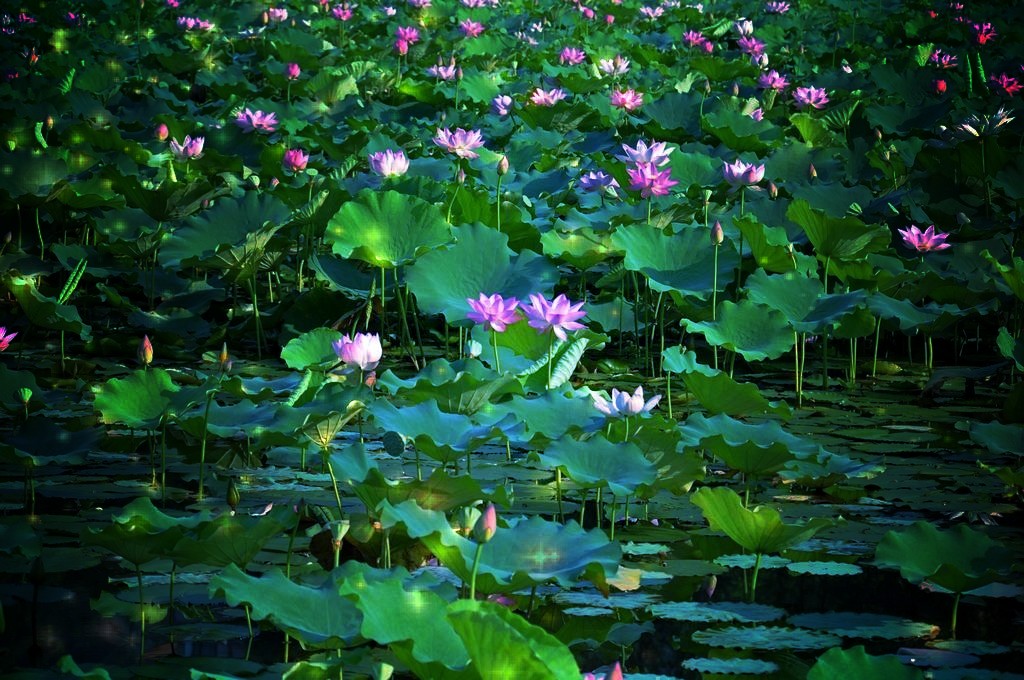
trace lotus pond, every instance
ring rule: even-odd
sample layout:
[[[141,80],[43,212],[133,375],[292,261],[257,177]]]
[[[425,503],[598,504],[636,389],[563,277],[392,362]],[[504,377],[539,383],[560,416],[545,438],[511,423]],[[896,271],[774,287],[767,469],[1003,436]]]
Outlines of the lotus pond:
[[[0,145],[0,670],[6,678],[579,678],[1022,679],[1024,371],[1022,247],[1024,8],[1016,3],[664,0],[414,0],[378,3],[105,1],[8,4],[1,17]]]

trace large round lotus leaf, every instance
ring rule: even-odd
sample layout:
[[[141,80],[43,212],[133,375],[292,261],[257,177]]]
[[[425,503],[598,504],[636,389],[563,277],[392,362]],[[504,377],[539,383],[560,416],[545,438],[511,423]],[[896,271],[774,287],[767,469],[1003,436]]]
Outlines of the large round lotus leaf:
[[[377,267],[391,268],[410,263],[425,252],[450,242],[452,237],[450,226],[437,206],[416,197],[392,191],[363,190],[354,200],[347,202],[329,222],[325,238],[335,254],[358,259]]]
[[[757,563],[757,556],[752,554],[732,554],[730,555],[722,555],[714,559],[714,564],[729,568],[752,569]],[[792,562],[789,559],[777,556],[769,555],[763,555],[760,560],[759,569],[776,569],[786,567]]]
[[[895,299],[878,292],[873,292],[867,299],[868,308],[875,314],[884,319],[896,319],[901,331],[908,331],[920,327],[935,324],[945,313],[954,317],[962,315],[964,311],[955,305],[939,305],[933,302],[923,306],[918,306],[907,300]]]
[[[879,252],[888,248],[892,237],[889,229],[881,225],[868,225],[856,218],[850,217],[836,218],[813,208],[805,200],[794,200],[787,210],[786,217],[801,226],[812,244],[819,259],[848,260],[862,259],[871,253]]]
[[[754,261],[761,269],[773,272],[787,272],[796,271],[803,274],[812,274],[817,273],[818,265],[816,258],[795,251],[790,251],[791,241],[785,229],[781,227],[771,227],[761,223],[756,214],[749,212],[741,217],[733,215],[733,223],[743,236],[745,248],[749,248]]]
[[[618,227],[612,235],[612,244],[625,253],[624,265],[628,270],[641,272],[648,278],[651,288],[659,292],[676,291],[683,295],[696,297],[702,300],[710,298],[714,282],[714,254],[709,232],[702,227],[692,226],[683,227],[676,233],[666,235],[663,231],[644,224],[636,224]],[[738,257],[734,249],[722,245],[719,249],[718,264],[718,289],[722,292],[731,280],[731,275],[738,263]]]
[[[4,179],[2,191],[15,200],[25,196],[48,196],[56,182],[68,178],[69,168],[65,160],[55,157],[61,150],[51,148],[48,152],[10,151],[6,149],[0,160],[0,174]]]
[[[786,419],[791,416],[791,410],[785,402],[770,402],[762,396],[757,386],[751,383],[740,383],[732,379],[727,373],[699,363],[693,351],[682,352],[680,347],[672,347],[662,353],[664,368],[671,372],[682,373],[685,384],[700,404],[712,414],[725,413],[735,416],[770,413],[775,413]]]
[[[829,452],[822,449],[812,458],[795,459],[787,463],[778,473],[782,479],[795,482],[803,487],[823,489],[847,479],[857,478],[870,479],[885,471],[885,464],[876,461],[862,462],[842,455]]]
[[[294,511],[287,505],[277,505],[266,514],[258,516],[225,513],[211,520],[204,522],[189,530],[175,546],[170,556],[179,567],[198,564],[221,567],[232,564],[245,567],[270,539],[280,534],[287,528],[291,528],[297,520]]]
[[[204,512],[190,518],[175,518],[157,509],[147,496],[128,503],[120,514],[113,518],[113,523],[98,530],[90,527],[82,533],[83,543],[104,547],[135,565],[141,565],[156,559],[169,557],[177,544],[187,531],[209,521],[209,514]]]
[[[466,316],[470,309],[466,298],[476,299],[481,293],[488,295],[499,294],[506,298],[515,297],[525,302],[531,293],[549,295],[558,279],[558,272],[545,258],[529,250],[524,250],[518,254],[508,248],[508,236],[480,223],[451,229],[456,242],[444,248],[423,255],[405,272],[409,288],[415,295],[420,309],[427,314],[443,314],[449,323],[467,322]]]
[[[477,585],[483,593],[510,592],[552,580],[565,587],[575,585],[580,576],[590,580],[602,590],[607,590],[606,575],[616,573],[622,550],[600,530],[584,531],[574,520],[563,525],[534,516],[517,522],[507,527],[499,527],[493,538],[482,547]],[[384,528],[403,523],[410,538],[420,538],[442,563],[464,581],[469,582],[477,544],[456,533],[443,513],[423,509],[412,500],[394,506],[384,500],[378,509]]]
[[[554,596],[555,602],[565,605],[585,606],[595,608],[635,610],[650,606],[659,599],[656,595],[649,593],[628,592],[624,593],[614,593],[608,596],[596,591],[589,592],[581,591],[563,591]]]
[[[119,423],[130,427],[151,429],[156,427],[164,416],[173,410],[181,411],[188,406],[176,397],[181,390],[173,381],[170,375],[162,369],[137,370],[126,378],[120,379],[111,379],[96,389],[95,408],[100,411],[103,422],[108,424]]]
[[[717,456],[719,449],[714,446],[716,437],[726,446],[736,447],[749,442],[766,449],[781,445],[801,458],[814,456],[820,451],[820,446],[809,439],[802,438],[787,432],[775,421],[764,421],[756,424],[743,422],[724,414],[707,417],[699,413],[690,416],[679,428],[684,445],[692,447],[711,447]]]
[[[863,639],[881,638],[891,640],[913,638],[933,638],[938,632],[937,626],[925,623],[920,623],[893,616],[871,613],[843,612],[829,612],[827,613],[808,613],[791,616],[787,621],[790,625],[817,630],[824,630],[846,638]]]
[[[841,638],[822,632],[806,630],[764,626],[742,627],[738,626],[695,631],[691,637],[694,642],[714,647],[753,650],[816,650],[841,644]]]
[[[511,414],[499,421],[480,426],[467,415],[442,412],[434,400],[427,400],[411,406],[396,407],[386,400],[376,400],[368,410],[377,425],[383,429],[393,431],[413,440],[418,448],[428,455],[444,462],[452,460],[462,453],[473,450],[481,444],[500,435],[511,436],[522,427]]]
[[[940,650],[949,651],[974,655],[995,655],[1002,654],[1012,651],[1011,647],[993,642],[976,640],[940,640],[931,642],[930,641],[929,646]]]
[[[687,332],[703,334],[710,345],[719,346],[736,352],[749,362],[780,357],[793,347],[793,332],[784,316],[779,312],[766,306],[744,299],[738,304],[728,301],[721,302],[716,321],[696,322],[684,319]]]
[[[303,646],[334,649],[348,644],[359,637],[362,620],[361,612],[351,600],[339,594],[336,580],[330,576],[318,587],[296,584],[275,567],[260,577],[249,576],[234,564],[230,564],[210,581],[210,591],[215,594],[222,594],[229,605],[234,606],[244,602],[249,605],[251,617],[256,620],[270,620],[273,624],[301,642]]]
[[[568,476],[579,485],[585,487],[601,487],[606,484],[617,497],[632,495],[640,484],[652,484],[657,477],[657,468],[646,458],[637,446],[629,442],[614,443],[598,435],[582,441],[569,437],[564,437],[552,443],[539,458],[544,465],[563,468]]]
[[[872,656],[867,654],[863,645],[849,649],[832,648],[820,656],[807,675],[807,680],[834,680],[838,678],[847,678],[861,680],[918,680],[924,677],[920,670],[905,665],[896,656]]]
[[[362,614],[361,634],[365,638],[384,645],[407,640],[411,641],[411,655],[420,662],[438,662],[449,668],[459,668],[466,665],[470,659],[465,648],[453,629],[440,623],[444,618],[448,602],[435,592],[421,587],[409,587],[409,573],[403,568],[392,570],[374,569],[368,565],[352,560],[333,573],[340,595],[354,599],[357,607]]]
[[[779,665],[773,662],[746,658],[693,658],[684,660],[681,667],[707,675],[760,675],[773,673],[779,669]],[[636,676],[629,674],[631,679]]]
[[[991,452],[997,454],[1013,453],[1019,455],[1024,451],[1024,426],[1017,424],[1005,424],[993,421],[988,423],[968,422],[958,423],[957,428],[967,430],[972,441],[987,448]]]
[[[790,324],[795,324],[807,317],[824,291],[821,281],[817,278],[793,272],[782,274],[770,275],[760,268],[747,278],[744,285],[749,299],[781,312]]]
[[[498,378],[476,358],[453,363],[441,358],[432,361],[415,376],[404,381],[389,370],[377,378],[377,385],[409,403],[416,403],[434,399],[439,406],[450,412],[473,414],[491,406],[491,401],[503,395],[523,393],[521,385],[512,375],[505,375]]]
[[[517,395],[510,400],[487,407],[484,412],[489,416],[502,417],[508,413],[514,414],[525,426],[524,440],[528,442],[540,437],[550,440],[558,439],[571,431],[587,432],[600,428],[604,422],[604,417],[594,406],[588,390],[582,388],[578,391],[565,393],[559,390],[546,391],[536,397],[528,398]]]
[[[339,362],[338,358],[331,344],[341,339],[342,335],[339,331],[327,328],[317,328],[290,340],[281,351],[281,358],[289,368],[301,371],[307,368],[326,368]]]
[[[833,520],[825,518],[813,518],[805,524],[797,525],[784,524],[778,511],[768,506],[759,506],[753,510],[745,508],[739,495],[727,487],[703,487],[691,495],[692,502],[699,507],[713,528],[724,532],[739,545],[756,554],[775,553],[797,544],[809,538],[822,529],[833,525]]]
[[[77,308],[73,305],[59,304],[56,299],[44,295],[37,289],[34,279],[7,273],[3,279],[5,285],[15,298],[31,324],[45,329],[65,331],[77,335],[83,340],[87,341],[91,339],[91,326],[83,322]]]
[[[701,623],[762,623],[778,620],[785,616],[785,610],[775,607],[753,603],[725,602],[706,603],[702,602],[671,602],[652,605],[650,611],[656,618]]]
[[[280,226],[289,220],[292,211],[272,194],[251,191],[239,198],[225,197],[218,200],[213,207],[189,218],[167,238],[163,241],[157,258],[165,269],[175,269],[191,266],[210,258],[223,246],[235,246],[243,243],[249,235],[268,225]]]
[[[472,666],[481,678],[519,678],[533,680],[557,680],[580,677],[580,671],[572,653],[566,645],[542,628],[530,623],[518,614],[499,604],[462,599],[449,605],[447,619],[465,645],[472,660]]]
[[[876,564],[900,569],[901,576],[911,582],[918,583],[927,580],[956,593],[961,593],[994,582],[1013,564],[1008,549],[981,532],[961,524],[948,531],[940,530],[928,522],[920,521],[902,531],[891,531],[886,534],[876,548]]]
[[[1024,300],[1024,258],[1018,257],[1012,257],[1012,266],[1008,266],[1002,263],[991,254],[988,250],[984,250],[981,254],[999,273],[1010,290],[1019,300]]]

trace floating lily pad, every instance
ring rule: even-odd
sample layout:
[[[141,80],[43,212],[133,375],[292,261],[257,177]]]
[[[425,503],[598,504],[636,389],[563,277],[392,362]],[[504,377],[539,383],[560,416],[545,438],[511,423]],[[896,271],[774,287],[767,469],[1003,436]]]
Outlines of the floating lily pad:
[[[787,570],[796,574],[806,574],[818,576],[845,576],[858,575],[864,571],[859,565],[843,562],[815,561],[808,561],[806,562],[794,562],[786,565]]]
[[[920,623],[897,617],[871,613],[841,612],[799,614],[788,618],[788,623],[795,626],[817,630],[825,630],[845,638],[866,639],[878,638],[891,640],[915,638],[930,638],[938,634],[938,627],[931,624]]]
[[[754,650],[816,650],[841,644],[841,638],[822,632],[778,627],[754,626],[752,627],[731,627],[700,630],[693,633],[692,638],[694,642],[714,647]]]
[[[714,563],[726,567],[733,568],[750,569],[754,567],[756,563],[756,555],[748,554],[731,554],[729,555],[722,555],[714,559]],[[764,569],[770,569],[786,567],[792,562],[787,558],[771,555],[766,555],[761,557],[759,568]]]
[[[746,658],[693,658],[684,660],[681,667],[704,674],[719,675],[763,675],[773,673],[779,670],[779,666],[775,662]],[[631,680],[636,676],[630,673]]]
[[[681,621],[705,623],[765,623],[783,618],[786,614],[785,610],[775,607],[751,603],[729,602],[706,603],[702,602],[668,602],[651,605],[650,610],[655,617]]]

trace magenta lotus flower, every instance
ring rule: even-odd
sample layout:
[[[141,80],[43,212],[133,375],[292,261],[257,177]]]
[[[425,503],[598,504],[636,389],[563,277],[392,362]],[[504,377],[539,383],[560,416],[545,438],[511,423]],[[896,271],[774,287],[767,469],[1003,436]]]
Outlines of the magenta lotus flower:
[[[989,80],[993,83],[993,87],[999,90],[1004,94],[1010,97],[1014,96],[1024,88],[1024,87],[1017,78],[1009,76],[1005,73],[1002,73],[998,76],[990,76]]]
[[[947,69],[957,68],[958,64],[958,57],[955,55],[949,54],[940,49],[935,49],[929,57],[929,62],[938,68]]]
[[[269,8],[267,11],[268,20],[276,22],[282,22],[288,19],[289,14],[287,8]]]
[[[777,70],[772,70],[767,73],[761,74],[758,79],[758,87],[765,89],[772,89],[780,92],[790,85],[785,76],[780,74]]]
[[[297,80],[301,73],[301,69],[298,63],[289,63],[286,68],[285,74],[288,80]]]
[[[723,174],[725,181],[733,187],[739,188],[756,185],[764,178],[765,166],[746,163],[739,159],[732,164],[725,164],[723,168]]]
[[[518,311],[519,301],[514,297],[506,299],[499,294],[487,296],[481,293],[478,299],[466,298],[472,311],[466,314],[468,318],[476,323],[484,325],[486,329],[504,333],[508,325],[515,323],[518,318]]]
[[[196,30],[209,31],[213,30],[214,24],[208,21],[194,17],[180,17],[176,20],[178,25],[188,31]]]
[[[798,109],[802,109],[808,106],[818,109],[823,108],[829,101],[826,90],[822,88],[816,88],[812,86],[810,87],[800,87],[795,90],[794,97]]]
[[[625,90],[613,90],[610,96],[610,102],[612,107],[621,108],[627,111],[633,111],[641,107],[644,103],[643,94],[632,89]]]
[[[282,161],[282,165],[285,170],[293,173],[300,172],[306,169],[309,159],[309,154],[300,149],[289,149],[284,154]]]
[[[236,116],[235,123],[246,133],[256,131],[270,133],[275,131],[278,123],[275,112],[266,113],[261,110],[252,111],[249,107],[239,112]]]
[[[348,3],[342,3],[342,4],[334,7],[331,12],[333,17],[338,20],[344,22],[351,20],[354,15],[353,6]]]
[[[414,44],[420,40],[420,35],[418,29],[412,26],[401,26],[396,29],[396,37],[410,45]]]
[[[154,132],[154,135],[157,140],[162,142],[167,140],[169,136],[169,129],[167,125],[161,122],[156,128]]]
[[[441,62],[430,67],[426,70],[427,74],[440,80],[445,81],[454,80],[457,75],[458,69],[455,64],[446,65]]]
[[[765,4],[765,12],[771,14],[782,14],[787,13],[790,9],[790,3],[788,2],[777,0],[771,0]]]
[[[602,192],[617,196],[615,189],[619,187],[617,180],[604,172],[600,171],[593,171],[583,174],[579,178],[579,186],[586,192],[591,193]]]
[[[482,133],[478,130],[465,130],[459,127],[453,132],[446,128],[439,128],[433,140],[435,144],[460,158],[473,159],[480,157],[474,150],[483,146]]]
[[[625,157],[619,157],[623,160],[637,164],[642,163],[650,163],[660,167],[669,163],[669,157],[674,149],[667,147],[667,143],[652,141],[649,146],[643,140],[639,140],[634,148],[623,143],[622,147],[625,153]]]
[[[907,229],[898,229],[899,233],[902,235],[904,243],[909,247],[914,248],[919,252],[925,252],[943,250],[952,246],[944,241],[949,237],[950,233],[936,233],[934,225],[929,226],[923,233],[916,225],[912,225]]]
[[[627,168],[627,173],[630,179],[630,189],[640,191],[642,197],[661,196],[668,195],[671,187],[679,183],[671,179],[671,168],[660,170],[652,163],[637,163],[633,168]]]
[[[764,54],[765,48],[765,43],[751,36],[743,36],[738,39],[737,44],[742,52],[750,56],[758,56]]]
[[[597,393],[591,393],[595,408],[602,413],[610,417],[628,417],[648,413],[660,402],[662,395],[657,395],[646,401],[644,400],[643,387],[639,385],[632,395],[627,392],[612,388],[610,401]]]
[[[196,137],[186,136],[183,142],[179,144],[173,137],[169,143],[170,149],[174,156],[179,160],[185,160],[196,159],[202,156],[203,149],[205,141],[204,137]]]
[[[625,58],[620,55],[616,55],[613,59],[603,59],[599,61],[598,67],[600,71],[606,75],[613,76],[623,75],[629,71],[630,65],[629,59]]]
[[[18,334],[17,332],[7,333],[6,327],[0,325],[0,351],[4,351],[7,350],[11,342]]]
[[[997,34],[991,23],[975,23],[972,27],[975,37],[976,42],[980,45],[984,45],[995,38]]]
[[[549,90],[545,90],[539,87],[532,92],[530,99],[532,103],[538,106],[547,107],[554,106],[557,102],[567,98],[567,93],[561,88],[556,88]]]
[[[348,365],[358,367],[361,371],[373,370],[378,364],[382,356],[382,348],[379,335],[366,333],[357,333],[351,340],[347,334],[331,344],[338,358]]]
[[[514,101],[511,96],[505,95],[500,95],[492,99],[490,108],[492,112],[502,118],[510,115],[512,110],[514,107]]]
[[[708,40],[700,31],[688,30],[682,35],[683,42],[687,44],[690,47],[699,47],[709,42]]]
[[[756,121],[762,121],[764,116],[764,111],[761,107],[755,109],[748,114],[750,118]]]
[[[586,58],[585,52],[581,49],[574,47],[566,47],[559,53],[559,63],[567,65],[580,65]]]
[[[459,23],[459,27],[462,33],[468,38],[473,38],[477,37],[483,33],[485,28],[483,24],[469,19],[467,19]]]
[[[522,307],[527,316],[529,325],[541,332],[551,330],[561,341],[566,341],[568,337],[565,331],[573,331],[585,328],[577,320],[586,316],[586,312],[582,311],[583,302],[572,304],[564,294],[559,294],[554,300],[550,301],[540,294],[530,294],[530,307]]]
[[[373,172],[378,175],[386,178],[403,176],[408,170],[409,166],[409,161],[402,150],[394,151],[388,148],[387,150],[371,153],[368,158],[370,167]]]

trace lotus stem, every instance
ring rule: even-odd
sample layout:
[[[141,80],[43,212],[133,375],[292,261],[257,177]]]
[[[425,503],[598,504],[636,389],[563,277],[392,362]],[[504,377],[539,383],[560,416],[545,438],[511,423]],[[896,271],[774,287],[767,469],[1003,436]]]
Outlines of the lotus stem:
[[[872,378],[875,378],[877,374],[878,352],[881,328],[882,317],[879,317],[876,322],[876,329],[874,345],[874,349],[872,367]]]
[[[616,498],[613,493],[612,498],[612,512],[611,517],[610,536],[610,540],[615,541],[615,529],[617,513],[617,507]]]
[[[502,174],[499,172],[496,185],[496,217],[497,231],[501,234],[501,196]]]
[[[166,432],[167,428],[166,415],[161,424],[161,498],[162,504],[166,505]]]
[[[562,475],[560,467],[556,467],[556,494],[559,522],[564,524],[564,517],[562,499]]]
[[[339,491],[337,481],[330,458],[330,452],[329,448],[322,449],[322,454],[331,479],[336,502],[339,512],[339,520],[343,517],[344,513]]]
[[[646,223],[649,227],[651,223],[652,207],[652,197],[648,197],[647,202],[647,211]]]
[[[798,333],[795,329],[793,333],[794,341],[793,345],[794,351],[794,385],[796,398],[798,407],[802,406],[802,393],[800,381],[800,354],[799,337]]]
[[[140,659],[144,652],[145,644],[146,622],[143,586],[141,565],[136,564],[137,585],[139,593],[139,609],[141,633]]]
[[[712,322],[716,322],[717,310],[717,295],[718,273],[718,267],[719,245],[714,245],[713,268],[712,306],[711,314],[712,316]],[[713,366],[716,370],[719,368],[718,363],[717,345],[712,345],[713,351]]]
[[[672,378],[672,374],[670,371],[666,376],[666,397],[668,408],[668,413],[670,420],[674,418],[673,414],[672,397],[671,390]]]
[[[547,361],[547,381],[546,388],[551,390],[552,376],[553,346],[554,344],[554,331],[552,327],[548,332],[549,334],[548,352]]]
[[[255,281],[255,276],[248,279],[248,284],[253,304],[253,316],[255,324],[257,355],[257,360],[262,361],[262,326],[260,314],[258,306],[258,298]]]
[[[584,488],[581,501],[579,517],[579,523],[582,527],[584,523],[585,511],[585,505],[588,495],[589,489]]]
[[[250,640],[253,638],[252,624],[251,617],[251,610],[250,605],[246,602],[244,609],[246,616],[247,627]]]
[[[957,620],[958,614],[958,609],[962,593],[957,592],[955,595],[951,618],[951,630],[950,634],[952,639],[956,639]]]
[[[45,261],[45,243],[41,228],[39,216],[39,210],[38,206],[35,210],[35,222],[40,245],[40,259]]]
[[[596,515],[596,525],[599,530],[602,524],[602,517],[603,513],[602,508],[602,487],[598,487],[596,491],[596,501],[595,505]]]
[[[762,557],[762,553],[756,553],[755,562],[750,583],[749,596],[749,602],[755,602],[757,582]]]
[[[495,360],[495,367],[498,374],[501,375],[502,373],[499,354],[498,350],[497,331],[492,328],[491,331],[492,346],[493,348]],[[550,381],[550,371],[549,373],[549,383]]]
[[[476,600],[476,584],[480,561],[483,548],[483,543],[478,543],[476,547],[471,575],[470,588],[470,593],[469,600]]]
[[[390,539],[390,529],[386,529],[383,531],[382,552],[382,556],[383,568],[388,569],[392,567]]]
[[[203,419],[203,430],[201,439],[200,458],[200,464],[198,490],[197,499],[202,502],[204,496],[204,485],[205,463],[208,433],[208,425],[212,404],[215,397],[216,391],[212,391],[208,394]]]
[[[168,620],[173,626],[174,612],[174,592],[176,576],[176,564],[172,563],[172,567],[170,575],[169,588],[169,609]]]

